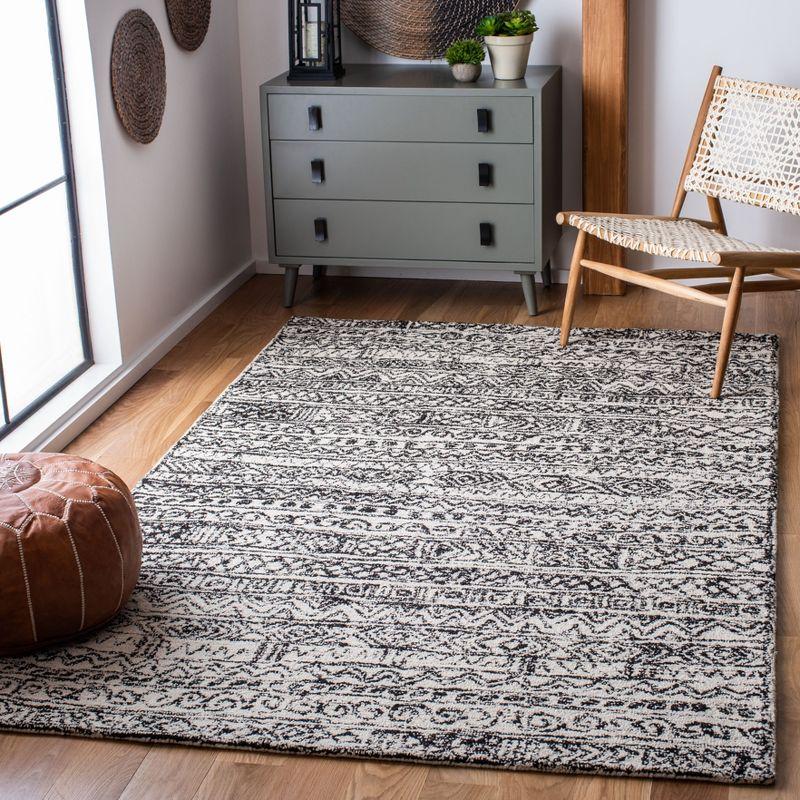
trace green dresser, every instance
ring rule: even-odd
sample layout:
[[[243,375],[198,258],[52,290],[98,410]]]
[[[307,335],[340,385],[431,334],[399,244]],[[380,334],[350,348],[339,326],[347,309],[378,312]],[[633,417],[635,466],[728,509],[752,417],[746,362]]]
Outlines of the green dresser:
[[[260,87],[270,261],[285,268],[284,302],[291,307],[300,264],[313,264],[315,276],[322,274],[326,265],[428,267],[512,271],[520,274],[529,313],[536,314],[535,273],[540,272],[546,286],[550,280],[549,258],[561,234],[554,217],[561,208],[561,67],[530,67],[524,81],[493,81],[488,67],[477,84],[456,83],[445,66],[350,65],[344,78],[334,83],[287,83],[285,73]]]

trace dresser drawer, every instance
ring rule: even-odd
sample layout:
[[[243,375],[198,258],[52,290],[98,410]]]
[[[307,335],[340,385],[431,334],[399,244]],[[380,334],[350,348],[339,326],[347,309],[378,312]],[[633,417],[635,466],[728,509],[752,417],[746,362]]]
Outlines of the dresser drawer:
[[[304,263],[325,263],[325,258],[378,259],[531,263],[534,259],[534,222],[532,205],[448,203],[375,202],[334,200],[324,201],[281,199],[274,202],[275,239],[276,253],[283,260]]]
[[[272,94],[268,99],[270,139],[303,140],[443,142],[483,142],[528,143],[533,141],[533,105],[530,97],[375,95],[328,95]]]
[[[276,198],[393,200],[406,201],[423,200],[449,202],[533,203],[533,149],[531,145],[409,143],[387,142],[327,142],[274,141],[271,145],[273,191]]]

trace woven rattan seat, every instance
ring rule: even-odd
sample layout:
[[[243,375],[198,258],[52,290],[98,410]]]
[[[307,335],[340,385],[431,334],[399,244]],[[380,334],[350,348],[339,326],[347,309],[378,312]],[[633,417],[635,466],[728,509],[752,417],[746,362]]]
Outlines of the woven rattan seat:
[[[725,235],[690,219],[658,219],[643,217],[628,217],[582,214],[570,214],[568,220],[569,224],[605,241],[629,249],[681,260],[716,263],[715,256],[724,252],[764,252],[777,253],[789,251],[763,246]]]
[[[800,290],[800,250],[786,250],[745,241],[728,235],[720,200],[726,200],[800,216],[800,89],[722,76],[721,67],[713,67],[689,147],[670,216],[656,216],[598,212],[563,211],[557,217],[560,224],[567,224],[579,230],[573,255],[561,329],[561,346],[567,346],[578,292],[585,269],[622,281],[725,309],[711,398],[720,397],[743,293]],[[703,262],[708,266],[670,267],[634,270],[583,256],[589,236],[623,248],[685,261]],[[705,221],[680,217],[688,191],[705,195],[711,220]],[[689,278],[723,279],[696,287],[677,282]],[[768,280],[748,280],[766,274]]]

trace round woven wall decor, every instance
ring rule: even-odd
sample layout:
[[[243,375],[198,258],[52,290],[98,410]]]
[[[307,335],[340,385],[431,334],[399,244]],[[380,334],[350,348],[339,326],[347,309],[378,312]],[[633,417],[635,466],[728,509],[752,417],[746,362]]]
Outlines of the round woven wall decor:
[[[476,23],[485,15],[512,9],[516,4],[515,0],[341,0],[341,10],[342,20],[347,27],[374,49],[394,56],[415,59],[427,59],[441,57],[449,45],[457,39],[473,36]]]
[[[211,12],[211,0],[166,0],[166,6],[170,27],[177,43],[183,48],[191,51],[195,50],[202,44],[209,28]]]
[[[159,131],[164,113],[166,94],[166,71],[163,44],[155,24],[151,17],[139,8],[126,13],[117,25],[113,39],[111,57],[111,74],[112,90],[115,106],[123,126],[132,138],[141,143],[148,143],[154,140]]]

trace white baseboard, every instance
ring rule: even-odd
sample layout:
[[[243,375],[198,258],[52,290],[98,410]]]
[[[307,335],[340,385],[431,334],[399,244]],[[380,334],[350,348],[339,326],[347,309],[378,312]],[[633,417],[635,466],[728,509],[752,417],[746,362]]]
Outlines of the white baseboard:
[[[248,279],[255,273],[255,262],[248,262],[219,284],[125,363],[115,368],[108,365],[96,365],[18,428],[2,440],[2,451],[13,452],[39,450],[58,451],[70,442],[126,392],[171,349]],[[87,380],[94,375],[96,380],[89,390],[86,386]],[[80,396],[69,396],[76,390]]]
[[[520,277],[511,271],[501,272],[489,270],[460,270],[436,268],[424,269],[405,269],[401,267],[354,267],[328,266],[328,274],[334,276],[399,278],[420,279],[488,281],[505,282],[518,282]],[[256,273],[263,274],[283,274],[283,268],[263,260],[256,260]],[[568,272],[564,270],[553,270],[553,280],[557,283],[566,283]],[[301,266],[300,274],[311,274],[312,266]]]

